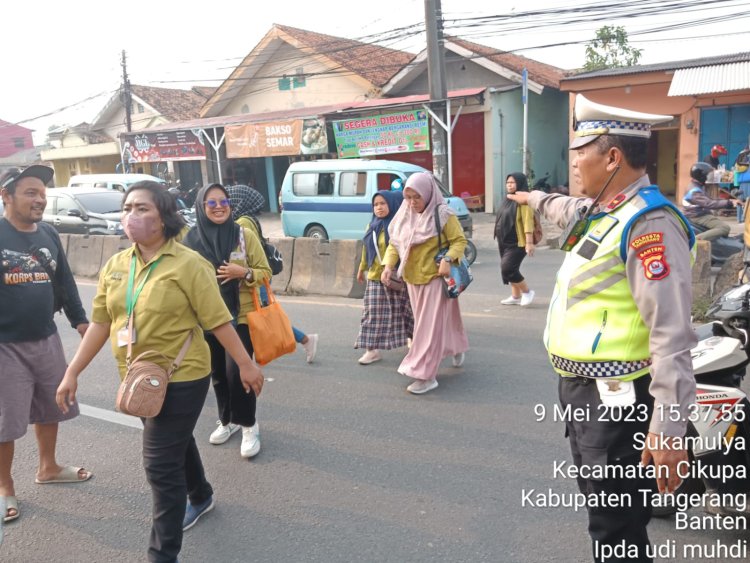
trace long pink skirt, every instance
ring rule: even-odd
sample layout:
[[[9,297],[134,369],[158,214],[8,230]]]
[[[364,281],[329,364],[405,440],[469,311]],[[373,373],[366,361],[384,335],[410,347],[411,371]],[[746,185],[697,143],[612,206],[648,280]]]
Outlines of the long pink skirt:
[[[445,296],[441,280],[438,276],[426,285],[407,285],[415,322],[412,347],[399,366],[399,372],[415,379],[426,380],[435,378],[443,358],[467,351],[469,347],[460,312],[459,299],[450,299]]]

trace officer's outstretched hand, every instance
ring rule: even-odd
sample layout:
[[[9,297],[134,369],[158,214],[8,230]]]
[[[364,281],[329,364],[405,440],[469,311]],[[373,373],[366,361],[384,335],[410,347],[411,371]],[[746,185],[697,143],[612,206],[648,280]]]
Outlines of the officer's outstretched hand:
[[[529,192],[521,191],[513,194],[508,194],[507,197],[521,205],[527,205],[529,197]]]
[[[661,472],[657,471],[657,485],[660,493],[671,493],[675,492],[681,481],[677,471],[678,464],[683,461],[688,461],[688,455],[686,449],[679,449],[668,447],[668,443],[674,443],[668,438],[661,439],[660,435],[649,432],[642,454],[641,463],[645,466],[649,464],[652,460],[657,469],[662,466],[667,466],[667,477],[661,475]]]

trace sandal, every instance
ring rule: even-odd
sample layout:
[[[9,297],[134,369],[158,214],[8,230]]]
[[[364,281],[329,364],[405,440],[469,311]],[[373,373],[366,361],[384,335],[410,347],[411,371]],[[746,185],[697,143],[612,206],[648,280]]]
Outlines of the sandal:
[[[93,475],[93,473],[81,467],[66,466],[54,477],[51,479],[41,480],[38,478],[34,479],[36,484],[46,484],[69,483],[78,483],[88,481]],[[83,470],[84,476],[80,475]]]
[[[3,522],[6,523],[16,520],[20,517],[20,513],[17,498],[14,496],[6,496],[2,498],[4,498],[5,502],[6,510],[5,514],[3,518]],[[9,515],[8,512],[12,510],[15,510],[15,514]]]

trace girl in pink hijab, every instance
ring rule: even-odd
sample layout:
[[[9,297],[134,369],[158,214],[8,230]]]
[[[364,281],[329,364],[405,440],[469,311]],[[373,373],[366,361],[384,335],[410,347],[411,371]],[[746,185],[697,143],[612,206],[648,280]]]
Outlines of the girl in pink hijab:
[[[451,355],[453,367],[461,367],[468,347],[468,341],[462,322],[458,299],[449,299],[444,293],[442,276],[449,276],[451,263],[462,258],[467,243],[459,221],[444,199],[432,174],[426,172],[410,175],[404,189],[404,201],[389,226],[390,241],[384,257],[385,267],[380,280],[387,287],[397,264],[400,277],[406,282],[415,321],[412,346],[397,371],[416,380],[406,388],[412,394],[423,394],[438,387],[437,374],[442,359]],[[438,227],[443,241],[449,248],[444,260],[436,264],[435,257],[439,250]]]

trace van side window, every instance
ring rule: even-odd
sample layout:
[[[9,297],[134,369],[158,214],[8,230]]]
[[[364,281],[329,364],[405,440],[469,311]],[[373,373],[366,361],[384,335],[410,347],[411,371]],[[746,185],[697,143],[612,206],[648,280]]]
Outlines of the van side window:
[[[340,174],[339,189],[339,196],[362,196],[366,194],[366,188],[367,172],[343,172]]]
[[[98,188],[104,188],[106,189],[108,187],[106,182],[95,182],[93,185],[93,187]]]
[[[334,179],[334,173],[293,173],[293,194],[300,196],[320,196],[333,195]]]

